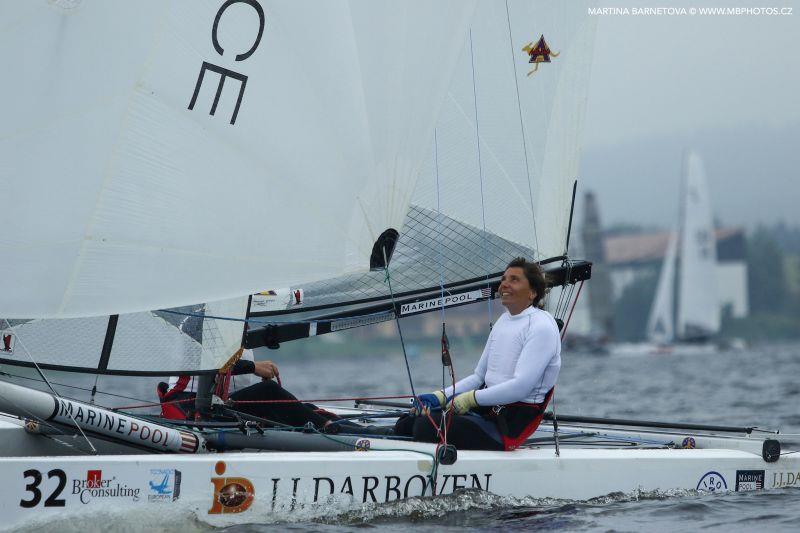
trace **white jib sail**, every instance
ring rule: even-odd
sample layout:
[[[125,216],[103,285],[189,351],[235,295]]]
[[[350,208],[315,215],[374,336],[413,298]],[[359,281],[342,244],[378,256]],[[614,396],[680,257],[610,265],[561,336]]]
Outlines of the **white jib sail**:
[[[367,269],[373,242],[385,229],[401,225],[413,184],[428,144],[475,3],[458,0],[393,2],[388,0],[320,2],[283,1],[197,2],[176,0],[140,2],[4,2],[0,19],[0,45],[5,50],[4,71],[10,76],[0,87],[0,100],[6,103],[0,127],[0,185],[5,200],[0,216],[3,274],[0,278],[0,316],[24,318],[91,316],[172,307],[254,293],[266,286],[285,286]]]
[[[718,332],[720,325],[720,312],[716,287],[716,245],[710,200],[703,163],[699,155],[694,152],[688,152],[686,163],[682,202],[682,227],[680,249],[681,261],[679,275],[679,288],[677,322],[677,334],[678,338],[704,337]]]
[[[674,232],[670,234],[667,248],[660,272],[654,300],[652,304],[646,329],[646,336],[649,341],[662,344],[672,342],[674,338],[674,305],[675,269],[677,249],[678,233]]]
[[[582,128],[590,74],[596,22],[579,3],[524,0],[504,2],[480,2],[464,45],[436,131],[437,144],[420,176],[412,203],[436,211],[477,228],[483,229],[536,251],[536,260],[564,254],[573,182],[578,176]],[[541,37],[549,48],[550,54],[530,53]]]

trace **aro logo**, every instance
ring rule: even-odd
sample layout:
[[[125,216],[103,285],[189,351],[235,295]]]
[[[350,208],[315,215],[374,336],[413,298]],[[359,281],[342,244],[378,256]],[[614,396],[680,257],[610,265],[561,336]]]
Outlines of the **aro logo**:
[[[214,477],[210,479],[214,487],[214,493],[212,505],[207,514],[216,514],[239,513],[248,509],[252,504],[255,494],[254,488],[251,481],[242,477]],[[218,476],[222,476],[226,470],[226,464],[222,461],[218,461],[215,466],[215,471]]]

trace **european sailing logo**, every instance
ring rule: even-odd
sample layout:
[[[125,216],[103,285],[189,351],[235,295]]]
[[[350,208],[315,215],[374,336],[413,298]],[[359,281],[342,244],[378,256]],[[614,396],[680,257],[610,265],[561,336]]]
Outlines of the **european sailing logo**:
[[[170,502],[178,499],[180,495],[181,477],[181,471],[174,469],[150,469],[150,476],[148,502]]]

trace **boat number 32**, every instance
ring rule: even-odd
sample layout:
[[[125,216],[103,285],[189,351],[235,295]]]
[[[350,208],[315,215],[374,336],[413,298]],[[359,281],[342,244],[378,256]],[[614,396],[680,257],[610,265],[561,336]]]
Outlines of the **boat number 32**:
[[[30,479],[30,482],[26,485],[25,490],[30,494],[29,499],[20,499],[20,506],[24,508],[31,508],[36,506],[41,502],[43,495],[40,488],[43,478],[42,472],[34,469],[24,471],[23,476],[25,480]],[[65,507],[65,500],[59,497],[66,485],[67,479],[65,472],[60,469],[54,469],[47,472],[47,479],[57,478],[58,482],[56,487],[44,501],[44,507]]]

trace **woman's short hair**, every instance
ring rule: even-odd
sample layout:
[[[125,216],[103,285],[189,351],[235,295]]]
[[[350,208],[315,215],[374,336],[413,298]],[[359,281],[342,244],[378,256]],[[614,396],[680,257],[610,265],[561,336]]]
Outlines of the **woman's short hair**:
[[[542,300],[545,296],[547,291],[547,281],[544,273],[538,263],[529,261],[522,257],[516,257],[507,265],[506,269],[513,267],[518,267],[522,269],[525,276],[528,281],[530,286],[536,293],[532,306],[539,307]]]

